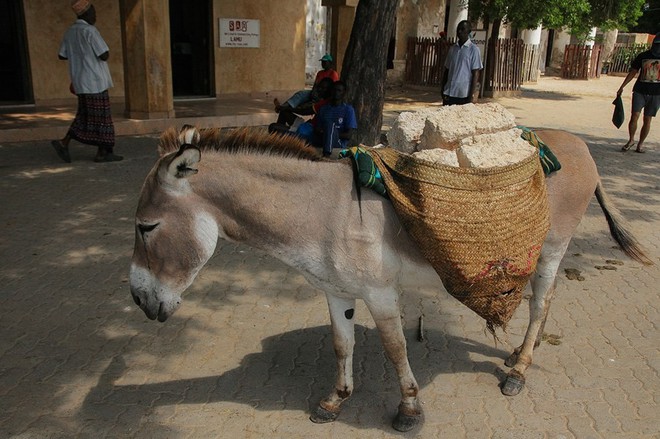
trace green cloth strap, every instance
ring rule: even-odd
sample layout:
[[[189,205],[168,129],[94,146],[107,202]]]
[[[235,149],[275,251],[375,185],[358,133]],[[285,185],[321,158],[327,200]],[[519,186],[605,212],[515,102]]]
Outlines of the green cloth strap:
[[[522,126],[518,126],[516,127],[522,130],[521,138],[527,141],[539,150],[539,157],[544,173],[546,176],[561,169],[561,165],[556,157],[550,149],[538,136],[534,131],[529,128]]]

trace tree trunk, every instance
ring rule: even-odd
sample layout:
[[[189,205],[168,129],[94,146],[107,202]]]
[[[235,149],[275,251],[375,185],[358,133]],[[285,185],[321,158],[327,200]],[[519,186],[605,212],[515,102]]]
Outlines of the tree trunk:
[[[484,71],[484,76],[482,79],[481,93],[487,92],[486,96],[492,96],[493,88],[493,78],[495,73],[496,61],[496,44],[499,37],[499,33],[501,26],[502,18],[493,19],[490,37],[487,37],[486,56],[486,63]]]
[[[398,0],[360,0],[357,7],[355,19],[343,62],[342,69],[342,79],[347,85],[346,100],[355,107],[358,127],[354,141],[368,145],[374,145],[379,143],[382,124],[382,111],[384,106],[387,56],[390,39],[394,26]]]

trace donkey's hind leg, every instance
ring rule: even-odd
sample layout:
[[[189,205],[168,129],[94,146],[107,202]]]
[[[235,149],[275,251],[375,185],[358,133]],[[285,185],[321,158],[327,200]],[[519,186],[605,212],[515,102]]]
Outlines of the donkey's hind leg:
[[[383,289],[375,292],[364,299],[377,326],[387,357],[392,361],[399,379],[400,390],[402,395],[397,414],[392,424],[393,429],[404,432],[411,430],[419,424],[422,418],[422,411],[417,398],[419,388],[411,369],[408,360],[406,342],[403,331],[398,300],[398,292],[393,289]]]
[[[556,241],[546,240],[537,265],[537,269],[532,278],[531,283],[533,293],[529,303],[530,321],[522,345],[514,350],[510,357],[505,361],[506,366],[513,367],[501,385],[501,390],[504,395],[511,396],[517,395],[525,385],[525,372],[532,363],[533,355],[533,349],[539,344],[548,314],[551,301],[554,295],[556,274],[563,256],[570,241],[570,237]]]
[[[334,389],[327,397],[323,399],[312,413],[309,419],[316,423],[324,423],[336,420],[341,410],[341,404],[352,394],[353,388],[353,352],[355,339],[354,332],[355,299],[342,299],[326,294],[330,313],[333,335],[333,341],[337,362],[337,377]]]

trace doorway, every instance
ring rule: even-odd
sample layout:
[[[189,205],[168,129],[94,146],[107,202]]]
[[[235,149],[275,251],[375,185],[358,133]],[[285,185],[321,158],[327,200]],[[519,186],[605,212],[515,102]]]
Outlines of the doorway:
[[[0,16],[0,64],[0,105],[12,105],[33,103],[33,93],[29,68],[29,61],[26,41],[25,24],[22,0],[0,0],[0,11],[4,11]]]
[[[211,0],[197,0],[193,2],[181,0],[169,0],[170,28],[173,91],[174,98],[197,98],[214,96],[214,78],[212,57],[213,45],[212,9]]]

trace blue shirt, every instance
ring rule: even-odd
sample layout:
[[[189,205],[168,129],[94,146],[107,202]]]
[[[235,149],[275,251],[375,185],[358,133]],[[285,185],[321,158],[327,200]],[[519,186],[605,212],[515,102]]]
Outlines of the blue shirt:
[[[349,140],[339,139],[339,133],[352,129],[357,129],[357,122],[354,109],[350,104],[343,103],[334,107],[332,104],[326,104],[320,108],[317,117],[317,122],[323,130],[323,147],[324,153],[330,153],[333,148],[346,148]]]
[[[461,47],[458,42],[450,47],[446,60],[445,66],[448,70],[448,79],[442,94],[457,98],[467,98],[469,93],[472,79],[472,70],[479,70],[483,68],[480,52],[478,47],[469,38]]]

